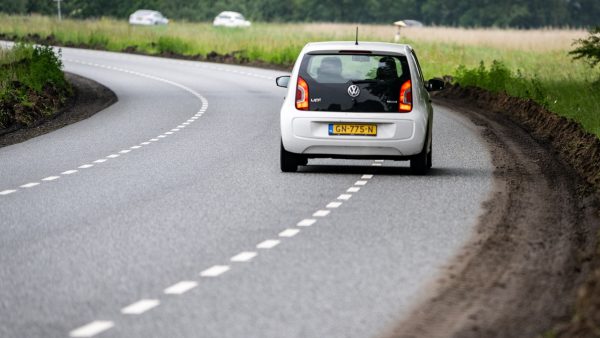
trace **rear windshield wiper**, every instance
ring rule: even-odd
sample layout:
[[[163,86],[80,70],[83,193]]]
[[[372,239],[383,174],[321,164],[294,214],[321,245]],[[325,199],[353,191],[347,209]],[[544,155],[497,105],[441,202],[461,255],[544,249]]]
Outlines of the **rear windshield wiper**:
[[[371,83],[375,83],[378,81],[374,79],[366,79],[364,80],[352,80],[350,81],[354,84]]]

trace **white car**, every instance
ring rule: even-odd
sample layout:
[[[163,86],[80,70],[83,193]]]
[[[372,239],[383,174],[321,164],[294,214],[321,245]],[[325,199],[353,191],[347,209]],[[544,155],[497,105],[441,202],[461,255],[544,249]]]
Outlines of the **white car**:
[[[433,112],[428,91],[444,89],[444,81],[433,79],[425,82],[414,50],[408,45],[372,42],[321,42],[307,44],[300,53],[291,75],[278,77],[276,81],[278,86],[289,88],[280,112],[281,143],[280,162],[282,172],[296,172],[299,165],[306,165],[309,158],[329,158],[409,160],[411,169],[417,174],[424,174],[432,167],[432,134]]]
[[[151,10],[138,10],[129,16],[129,23],[132,25],[167,25],[169,22],[169,20],[163,16],[160,12]]]
[[[237,12],[225,11],[216,16],[213,22],[213,26],[230,27],[247,27],[251,26],[251,23],[245,19],[243,15]]]

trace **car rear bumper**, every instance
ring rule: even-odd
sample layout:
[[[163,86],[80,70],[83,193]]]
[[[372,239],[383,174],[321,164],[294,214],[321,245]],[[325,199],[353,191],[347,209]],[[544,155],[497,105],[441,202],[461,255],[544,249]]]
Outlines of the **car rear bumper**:
[[[400,158],[412,156],[421,152],[427,136],[427,115],[419,112],[405,113],[344,113],[302,112],[295,110],[290,113],[282,111],[281,122],[282,140],[284,147],[287,151],[312,157],[367,158],[373,157],[388,158]],[[329,135],[329,125],[334,123],[377,124],[377,136],[353,136]]]

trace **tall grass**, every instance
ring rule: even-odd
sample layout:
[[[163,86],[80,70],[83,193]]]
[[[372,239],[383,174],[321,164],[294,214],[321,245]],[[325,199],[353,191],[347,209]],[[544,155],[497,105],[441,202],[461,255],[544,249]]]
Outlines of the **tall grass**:
[[[17,44],[14,48],[7,50],[0,49],[0,130],[18,125],[31,125],[41,118],[54,114],[56,109],[63,103],[71,92],[70,86],[66,80],[62,71],[62,64],[60,60],[60,54],[56,54],[51,47],[36,46]]]
[[[596,116],[600,101],[600,93],[593,84],[600,78],[600,71],[593,71],[583,62],[573,62],[567,54],[574,39],[584,37],[587,33],[582,30],[527,30],[473,29],[428,27],[403,29],[400,42],[409,43],[416,49],[427,78],[457,74],[458,67],[462,65],[466,69],[477,69],[481,62],[491,66],[494,60],[501,62],[512,76],[506,88],[509,93],[515,94],[514,87],[510,83],[519,79],[528,82],[534,81],[543,94],[535,99],[555,112],[581,121],[586,129],[600,136],[600,122]],[[281,24],[253,23],[252,27],[245,29],[214,28],[210,23],[173,22],[166,27],[132,27],[124,21],[107,19],[76,21],[66,20],[59,22],[49,17],[31,16],[24,17],[0,15],[0,33],[22,37],[37,33],[41,39],[52,36],[54,41],[62,44],[87,46],[115,51],[131,50],[151,54],[207,55],[212,52],[223,54],[235,54],[253,61],[259,61],[284,67],[290,67],[306,42],[336,40],[354,40],[355,24]],[[359,40],[364,41],[376,41],[393,42],[396,31],[392,25],[360,25]],[[521,96],[527,93],[521,90]]]

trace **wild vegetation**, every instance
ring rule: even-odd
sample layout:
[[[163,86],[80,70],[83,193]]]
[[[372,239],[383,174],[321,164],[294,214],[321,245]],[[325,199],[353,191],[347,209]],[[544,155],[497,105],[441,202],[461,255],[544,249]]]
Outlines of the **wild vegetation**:
[[[585,61],[573,61],[568,52],[572,49],[574,40],[587,38],[588,34],[585,30],[515,30],[426,27],[403,29],[401,42],[411,43],[418,53],[427,78],[453,75],[462,85],[477,85],[493,90],[503,90],[515,96],[532,98],[554,112],[580,121],[588,131],[600,136],[600,115],[596,112],[600,104],[599,69],[590,69]],[[330,23],[300,24],[278,24],[256,23],[248,29],[218,29],[207,23],[173,23],[165,27],[132,27],[123,21],[105,18],[97,20],[65,20],[59,22],[52,18],[39,16],[14,16],[0,15],[0,32],[6,39],[23,38],[47,43],[170,56],[175,55],[204,59],[216,53],[233,55],[237,61],[257,62],[275,65],[283,68],[290,67],[304,44],[311,41],[338,40],[354,40],[355,25]],[[393,42],[396,31],[392,25],[360,25],[360,40]]]
[[[336,22],[389,23],[403,19],[417,19],[429,25],[474,27],[519,27],[523,28],[546,27],[580,27],[598,24],[597,19],[600,15],[600,3],[596,0],[499,0],[491,1],[469,0],[296,0],[290,1],[268,0],[110,0],[70,0],[62,2],[63,15],[73,18],[97,18],[102,17],[125,18],[135,10],[143,8],[159,10],[172,19],[198,22],[212,20],[220,11],[233,10],[241,12],[254,21],[285,22]],[[0,0],[0,12],[15,14],[28,14],[35,13],[49,15],[56,14],[56,2],[48,0]]]
[[[51,47],[37,46],[22,44],[17,44],[14,48],[7,50],[0,49],[0,130],[24,126],[29,126],[46,117],[53,115],[56,111],[65,101],[71,93],[70,85],[65,79],[59,54],[55,53]]]

